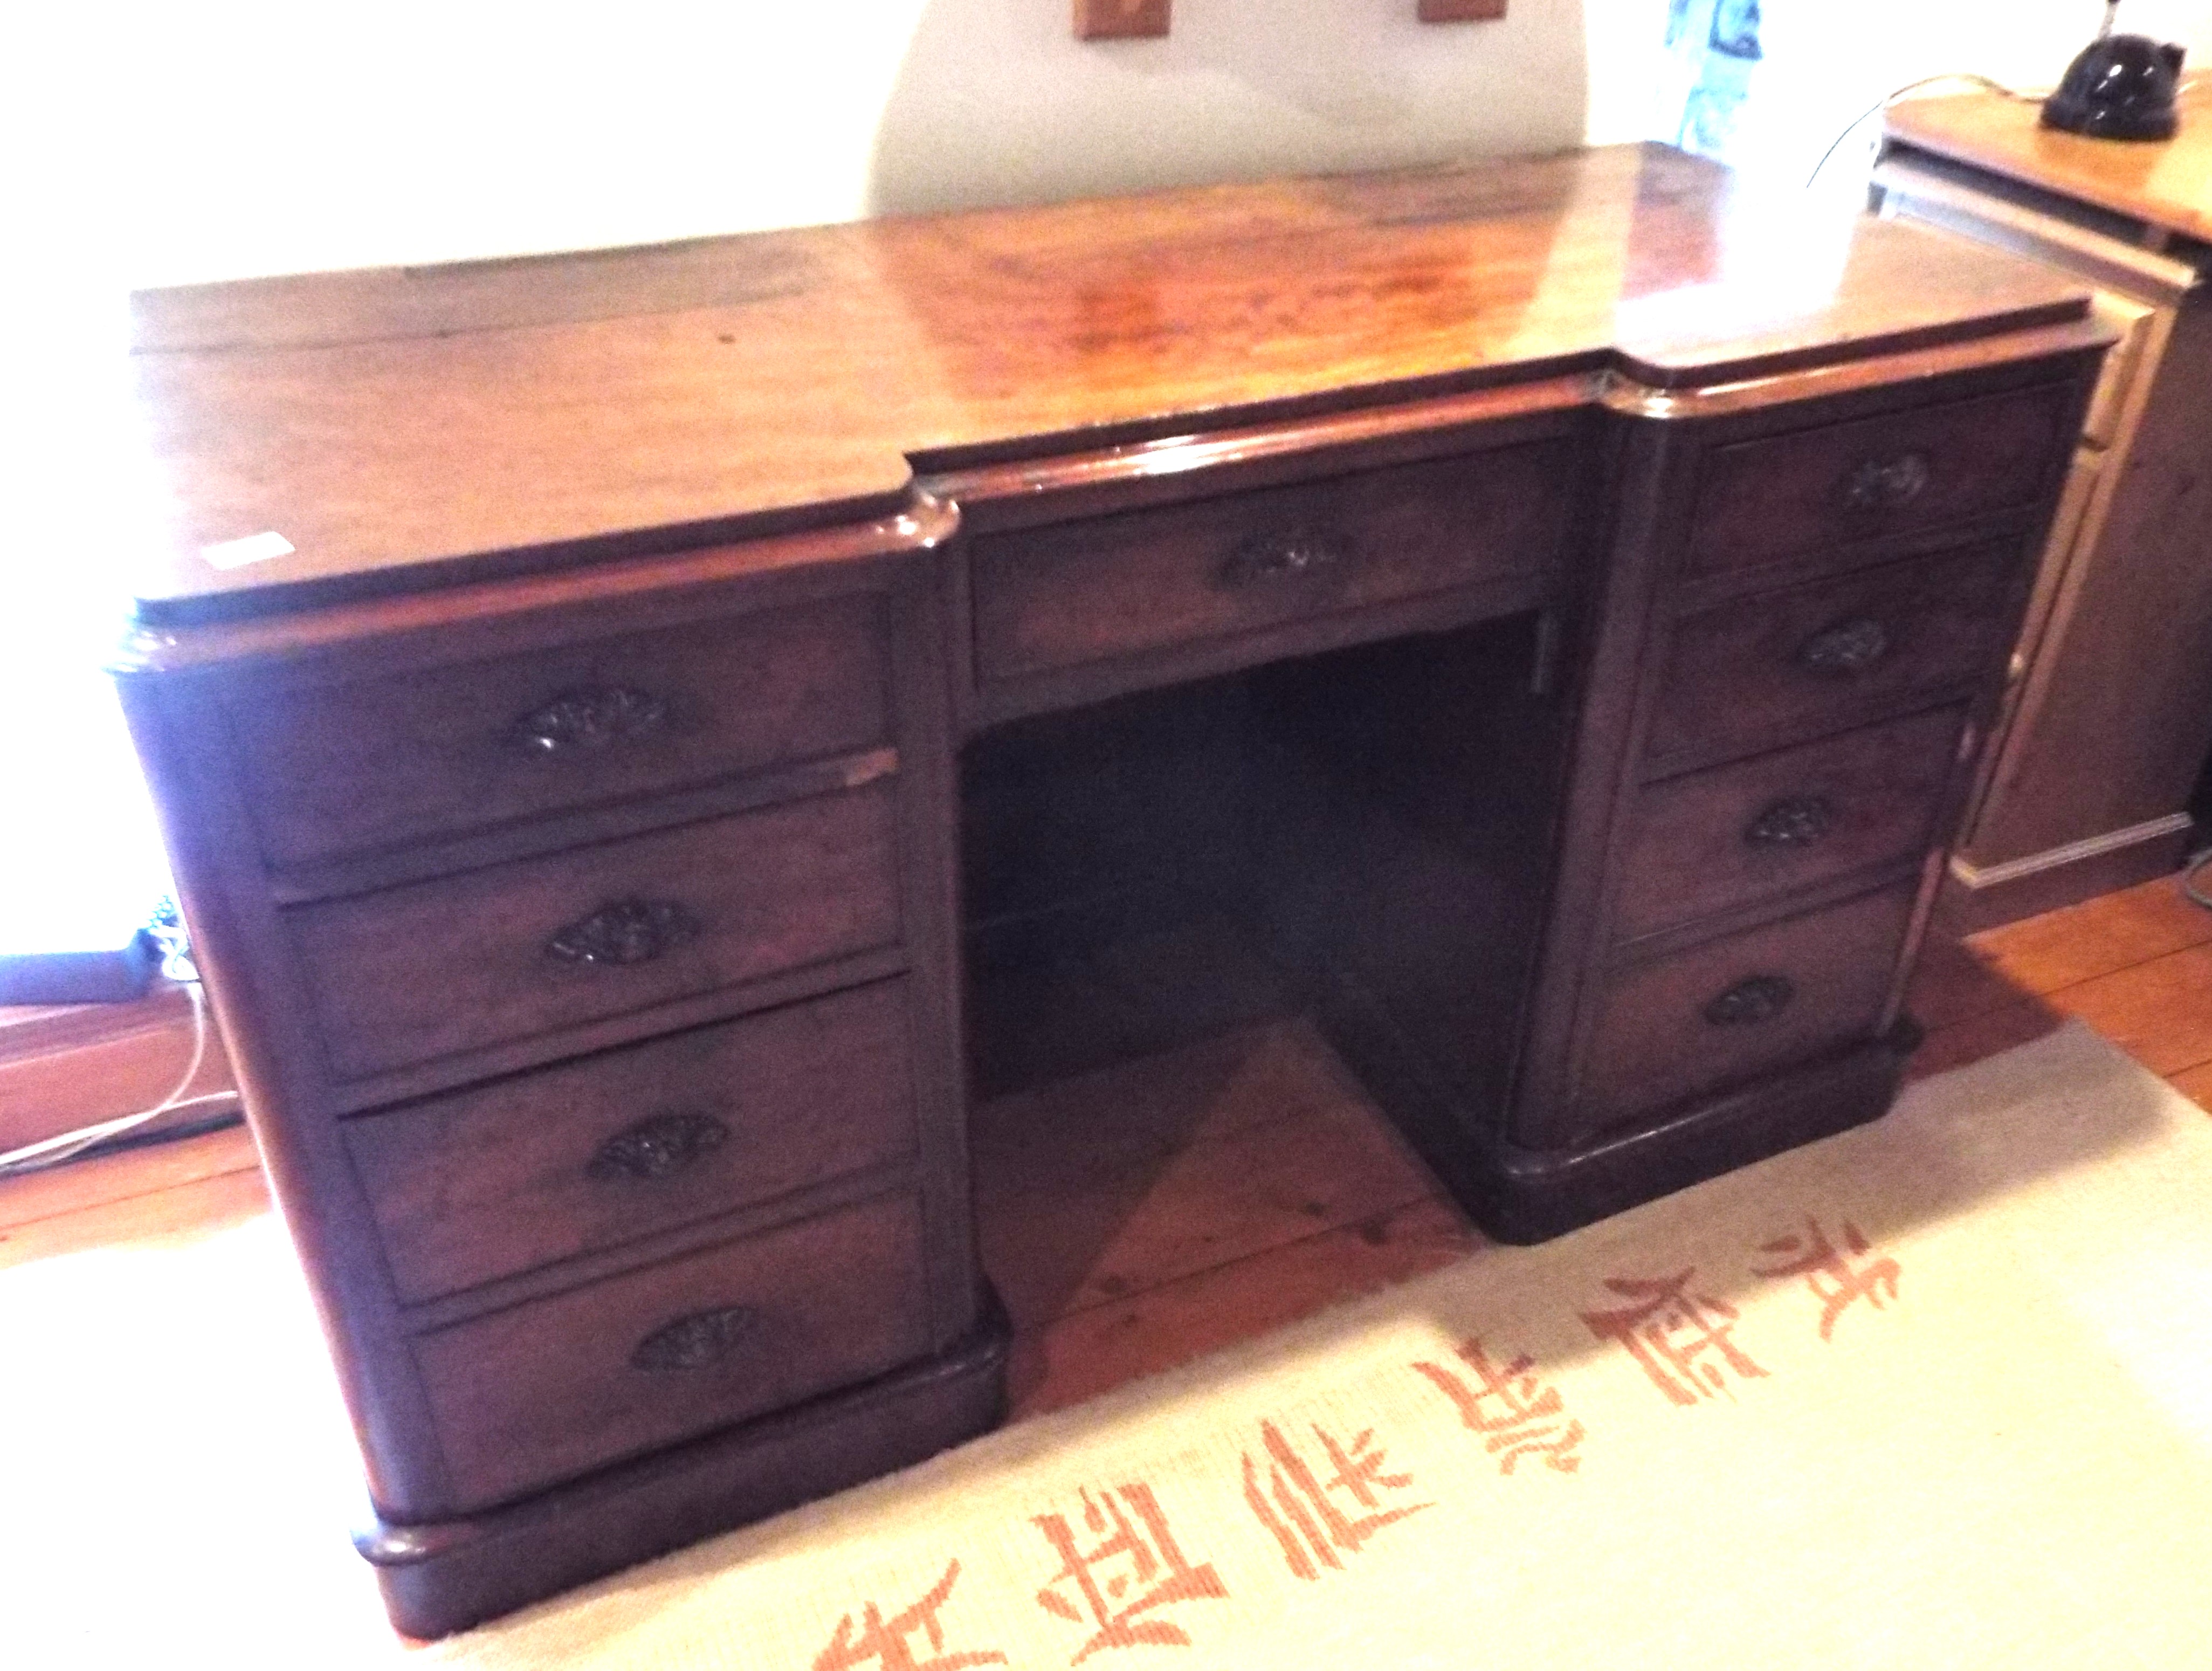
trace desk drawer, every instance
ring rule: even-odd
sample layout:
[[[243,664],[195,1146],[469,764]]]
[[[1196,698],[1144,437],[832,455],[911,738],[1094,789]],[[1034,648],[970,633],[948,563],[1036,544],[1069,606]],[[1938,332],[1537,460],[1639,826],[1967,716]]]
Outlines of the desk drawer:
[[[896,942],[901,935],[893,781],[368,895],[293,908],[283,914],[305,968],[330,1066],[343,1080],[453,1053],[523,1038]]]
[[[1610,983],[1589,1054],[1576,1122],[1585,1137],[1697,1094],[1716,1091],[1874,1032],[1887,999],[1917,886],[1917,881],[1831,908],[1794,917],[1621,971]]]
[[[927,1351],[921,1210],[917,1197],[900,1195],[878,1200],[639,1270],[417,1338],[414,1352],[458,1499],[457,1510],[473,1509],[879,1373]]]
[[[1662,690],[1647,749],[1653,758],[1723,756],[1785,743],[1916,702],[1929,692],[1970,686],[1988,675],[2004,650],[2021,554],[2017,542],[2007,541],[1856,573],[1849,577],[1736,600],[1682,618],[1673,630]]]
[[[896,980],[640,1045],[344,1123],[345,1143],[374,1213],[401,1301],[416,1303],[775,1197],[915,1153],[917,1139],[905,981]]]
[[[1633,828],[1615,914],[1614,934],[1624,939],[1780,896],[1791,890],[1920,854],[1934,835],[1933,822],[1956,751],[1965,709],[1951,708],[1677,778],[1644,789],[1631,816]]]
[[[789,761],[875,745],[888,737],[884,606],[872,594],[801,609],[732,617],[330,686],[239,695],[226,704],[264,854],[276,863],[300,862],[459,833],[626,796],[660,792]]]
[[[2077,397],[2070,383],[1931,407],[1719,448],[1705,468],[1693,517],[1689,570],[1704,573],[1745,568],[1832,546],[2033,503],[2071,453],[2073,437],[2062,434]]]
[[[1576,450],[1568,441],[1549,441],[1346,476],[1298,486],[1242,493],[975,540],[971,554],[977,667],[982,679],[1006,678],[1322,616],[1496,577],[1542,571],[1559,561],[1568,520]]]

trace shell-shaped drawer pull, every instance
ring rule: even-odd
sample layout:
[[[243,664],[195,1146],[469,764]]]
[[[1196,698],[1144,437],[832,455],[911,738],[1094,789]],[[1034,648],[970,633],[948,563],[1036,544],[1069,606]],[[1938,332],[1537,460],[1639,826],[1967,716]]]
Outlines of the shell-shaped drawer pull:
[[[1840,622],[1812,635],[1800,646],[1794,660],[1804,670],[1822,678],[1847,678],[1867,671],[1883,660],[1893,647],[1890,632],[1880,621],[1868,616]]]
[[[1779,798],[1764,807],[1745,828],[1742,837],[1747,846],[1764,849],[1796,849],[1811,847],[1825,838],[1833,825],[1834,810],[1831,802],[1819,795],[1799,795]]]
[[[1757,975],[1745,978],[1708,1000],[1701,1013],[1707,1024],[1718,1026],[1755,1024],[1770,1019],[1785,1010],[1795,997],[1795,986],[1787,977],[1773,975]]]
[[[757,1334],[763,1317],[753,1308],[738,1304],[680,1316],[656,1329],[639,1341],[628,1358],[630,1368],[647,1373],[679,1373],[707,1369],[742,1348]]]
[[[1223,586],[1234,588],[1267,582],[1291,580],[1340,568],[1351,562],[1356,551],[1350,539],[1339,532],[1299,529],[1258,535],[1242,543],[1222,563],[1218,574]]]
[[[683,1173],[723,1145],[731,1135],[727,1126],[714,1115],[698,1112],[672,1112],[646,1117],[607,1138],[599,1145],[585,1170],[592,1180],[654,1182]]]
[[[649,962],[696,938],[702,931],[700,921],[678,902],[635,897],[614,902],[554,933],[546,944],[547,955],[559,961],[589,965],[629,965]]]
[[[1888,511],[1904,508],[1920,497],[1933,479],[1933,463],[1924,453],[1911,452],[1889,459],[1869,459],[1860,463],[1844,477],[1839,492],[1843,504],[1851,511]]]
[[[661,697],[626,685],[572,688],[560,693],[513,722],[508,733],[514,744],[526,753],[538,757],[568,757],[599,752],[616,745],[645,739],[662,732],[669,720],[669,703]]]

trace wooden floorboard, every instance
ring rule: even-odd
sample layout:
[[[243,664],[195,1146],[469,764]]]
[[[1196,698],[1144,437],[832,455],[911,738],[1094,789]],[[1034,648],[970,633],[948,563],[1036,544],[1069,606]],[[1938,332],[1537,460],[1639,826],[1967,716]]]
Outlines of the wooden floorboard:
[[[2166,1076],[2212,1060],[2212,946],[2200,946],[2176,952],[2061,989],[2043,1000],[2065,1014],[2082,1020],[2154,1072]]]
[[[1908,1070],[1914,1079],[1956,1066],[2043,1035],[2070,1018],[2079,1018],[2156,1072],[2169,1076],[2212,1060],[2212,912],[2185,898],[2173,878],[2162,878],[1957,941],[1935,939],[1924,952],[1908,1003],[1930,1034]]]
[[[0,1230],[0,1268],[57,1255],[112,1247],[148,1248],[172,1237],[195,1237],[239,1225],[269,1213],[272,1205],[258,1169],[222,1172],[138,1196],[103,1202],[73,1212],[43,1218]]]
[[[1923,1043],[1906,1064],[1905,1077],[1909,1083],[1966,1065],[2046,1035],[2063,1024],[2065,1018],[2040,1000],[2030,997],[1930,1030]]]
[[[2185,948],[2212,945],[2212,912],[2186,899],[2172,878],[2163,878],[2085,902],[1985,932],[1969,941],[1972,952],[2004,981],[2027,992],[2046,993],[2123,970]]]
[[[1359,1223],[1328,1230],[1100,1306],[1077,1312],[1042,1329],[1018,1334],[1010,1376],[1010,1403],[1016,1419],[1059,1408],[1318,1313],[1329,1306],[1444,1267],[1485,1243],[1454,1204],[1430,1196]]]
[[[2212,1063],[2209,1063],[2169,1078],[2169,1083],[2212,1113]]]
[[[0,1231],[43,1220],[153,1196],[221,1175],[258,1171],[259,1156],[242,1124],[226,1128],[88,1158],[0,1181]],[[127,1224],[128,1214],[120,1212],[106,1222]]]
[[[1309,1026],[1282,1021],[1006,1099],[979,1112],[973,1149],[982,1258],[1019,1332],[1039,1328],[1085,1309],[1123,1299],[1384,1213],[1437,1194],[1439,1187]]]

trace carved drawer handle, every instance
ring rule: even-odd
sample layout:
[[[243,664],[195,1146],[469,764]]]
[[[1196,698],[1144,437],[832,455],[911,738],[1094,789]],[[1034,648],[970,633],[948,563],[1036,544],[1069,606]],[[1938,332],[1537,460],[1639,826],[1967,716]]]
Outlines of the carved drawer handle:
[[[664,699],[635,689],[619,685],[575,689],[562,692],[515,721],[510,733],[516,745],[530,754],[558,757],[600,751],[615,744],[648,737],[659,732],[668,720],[668,705]]]
[[[1815,795],[1784,797],[1765,807],[1743,830],[1743,841],[1753,848],[1796,848],[1810,847],[1823,839],[1830,832],[1835,811],[1831,803],[1824,798]]]
[[[645,1118],[605,1139],[586,1168],[588,1177],[600,1181],[655,1181],[683,1172],[727,1141],[730,1128],[714,1115],[695,1112],[663,1114]]]
[[[654,1373],[690,1371],[709,1367],[744,1345],[757,1333],[763,1318],[754,1308],[739,1305],[704,1311],[678,1318],[645,1336],[630,1352],[629,1363],[635,1370]]]
[[[1340,534],[1302,531],[1255,536],[1237,547],[1220,567],[1219,579],[1225,586],[1238,587],[1269,580],[1292,579],[1340,567],[1349,562],[1354,553],[1351,542]]]
[[[683,906],[672,902],[632,898],[616,902],[557,931],[547,942],[546,953],[558,960],[590,965],[626,965],[649,962],[698,936],[702,924]]]
[[[1804,670],[1825,678],[1850,678],[1881,662],[1893,647],[1887,628],[1872,617],[1856,617],[1827,628],[1803,642],[1795,659]]]
[[[1746,978],[1714,997],[1703,1007],[1702,1017],[1710,1024],[1717,1026],[1753,1024],[1770,1019],[1785,1009],[1796,996],[1794,984],[1783,975],[1760,975]]]
[[[1909,452],[1893,459],[1869,459],[1861,463],[1844,481],[1841,495],[1845,507],[1855,511],[1883,511],[1899,509],[1914,501],[1932,481],[1932,465],[1926,454]]]

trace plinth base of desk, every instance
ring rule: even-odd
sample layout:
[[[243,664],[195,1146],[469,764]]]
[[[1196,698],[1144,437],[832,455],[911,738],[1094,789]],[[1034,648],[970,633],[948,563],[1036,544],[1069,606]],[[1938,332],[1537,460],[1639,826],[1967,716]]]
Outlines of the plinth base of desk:
[[[1339,987],[1325,1019],[1331,1042],[1480,1229],[1510,1245],[1539,1243],[1782,1151],[1880,1118],[1895,1101],[1905,1062],[1922,1040],[1922,1029],[1906,1018],[1884,1036],[1728,1093],[1693,1103],[1665,1120],[1572,1150],[1533,1151],[1480,1133],[1473,1111],[1442,1088],[1433,1072],[1356,989]]]
[[[417,1638],[443,1636],[652,1557],[917,1462],[993,1428],[1004,1418],[1006,1363],[1012,1330],[994,1297],[975,1332],[950,1352],[857,1388],[619,1465],[530,1498],[465,1519],[404,1526],[377,1523],[355,1537],[357,1548],[375,1566],[388,1612],[397,1629]]]
[[[1486,1153],[1470,1174],[1463,1202],[1485,1232],[1510,1244],[1540,1242],[1801,1145],[1869,1122],[1887,1113],[1899,1090],[1904,1066],[1923,1036],[1917,1025],[1905,1020],[1884,1037],[1732,1093],[1695,1104],[1668,1121],[1579,1150],[1549,1155],[1501,1145]]]

